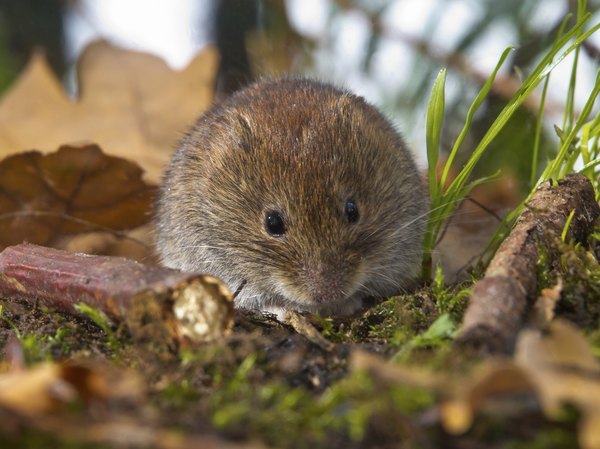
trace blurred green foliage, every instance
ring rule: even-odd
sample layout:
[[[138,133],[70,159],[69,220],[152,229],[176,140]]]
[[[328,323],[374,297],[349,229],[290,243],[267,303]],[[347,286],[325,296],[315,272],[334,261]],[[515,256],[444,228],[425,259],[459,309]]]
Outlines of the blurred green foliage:
[[[68,3],[62,0],[0,0],[0,92],[6,88],[14,79],[27,62],[32,53],[37,50],[44,51],[50,64],[58,74],[62,75],[65,69],[63,25],[63,10]]]

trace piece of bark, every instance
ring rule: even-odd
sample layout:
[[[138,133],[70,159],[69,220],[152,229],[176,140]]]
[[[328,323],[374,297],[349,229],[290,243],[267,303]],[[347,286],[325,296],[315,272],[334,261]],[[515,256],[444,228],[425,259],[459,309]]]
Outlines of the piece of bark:
[[[540,247],[544,248],[550,259],[555,255],[554,242],[560,238],[570,212],[575,211],[567,233],[567,238],[584,243],[593,228],[593,224],[600,214],[600,208],[595,200],[593,187],[585,176],[577,174],[559,180],[557,186],[553,186],[549,183],[544,183],[529,201],[510,234],[503,242],[489,265],[483,278],[473,286],[469,306],[464,316],[462,328],[456,342],[460,346],[473,349],[484,354],[510,354],[513,350],[517,334],[522,327],[536,295],[537,287],[537,267]]]
[[[145,265],[123,258],[72,253],[30,244],[22,244],[6,248],[0,254],[0,298],[7,300],[15,299],[34,304],[39,303],[67,313],[81,315],[75,306],[81,302],[104,312],[108,317],[118,322],[125,322],[130,333],[137,340],[153,342],[169,351],[173,351],[187,341],[205,341],[217,338],[228,332],[232,324],[233,311],[232,296],[228,289],[216,278],[195,273],[185,273],[165,268]]]

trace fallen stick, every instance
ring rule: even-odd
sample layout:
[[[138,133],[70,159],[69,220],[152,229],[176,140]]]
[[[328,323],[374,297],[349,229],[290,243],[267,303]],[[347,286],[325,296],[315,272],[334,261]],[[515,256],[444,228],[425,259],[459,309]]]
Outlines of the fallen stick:
[[[205,341],[218,338],[228,331],[232,323],[232,295],[222,283],[214,277],[191,273],[185,273],[160,267],[143,265],[125,258],[77,254],[30,244],[21,244],[6,248],[0,254],[0,299],[24,301],[32,305],[39,303],[70,314],[81,315],[76,305],[83,303],[102,311],[110,318],[118,322],[124,322],[134,339],[165,344],[170,352],[187,341]]]
[[[539,248],[543,247],[551,257],[555,254],[554,243],[560,237],[570,213],[575,211],[566,238],[584,243],[593,228],[593,224],[600,214],[600,208],[595,200],[593,187],[585,176],[577,174],[559,180],[557,187],[545,182],[529,201],[510,234],[501,245],[489,265],[483,278],[473,286],[469,306],[464,317],[461,331],[455,343],[460,346],[474,349],[484,354],[508,354],[512,353],[517,335],[524,323],[536,295],[537,287],[537,265],[539,257]]]

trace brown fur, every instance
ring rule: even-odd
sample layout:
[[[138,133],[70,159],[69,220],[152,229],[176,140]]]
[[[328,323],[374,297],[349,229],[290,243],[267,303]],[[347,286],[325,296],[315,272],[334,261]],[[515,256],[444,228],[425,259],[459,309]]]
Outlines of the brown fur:
[[[158,247],[164,264],[171,267],[208,273],[221,277],[234,290],[246,281],[236,301],[237,306],[251,308],[289,308],[326,313],[350,313],[366,295],[385,296],[398,291],[416,272],[419,265],[427,204],[424,191],[415,166],[399,135],[380,113],[361,98],[317,81],[285,79],[258,83],[235,94],[203,115],[180,144],[166,173],[158,210]],[[281,211],[287,231],[282,237],[273,237],[265,230],[265,213],[272,210]],[[349,198],[358,204],[360,217],[357,223],[349,223],[343,210]]]

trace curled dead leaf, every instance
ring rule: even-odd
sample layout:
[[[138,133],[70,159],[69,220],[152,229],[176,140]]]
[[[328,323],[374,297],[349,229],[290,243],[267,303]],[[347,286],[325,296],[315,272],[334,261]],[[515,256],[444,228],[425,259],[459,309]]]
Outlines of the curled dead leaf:
[[[554,415],[563,404],[568,403],[573,404],[584,412],[600,412],[600,364],[594,355],[587,341],[581,332],[570,323],[560,320],[555,320],[545,331],[533,330],[524,330],[520,335],[515,357],[517,362],[537,384],[540,392],[540,398],[545,411],[550,415]]]
[[[61,236],[104,229],[119,231],[138,227],[150,220],[155,188],[142,181],[142,169],[133,162],[104,154],[97,145],[88,144],[80,146],[62,146],[54,153],[43,155],[35,150],[10,156],[0,162],[0,248],[25,241],[48,245],[55,243]]]
[[[530,329],[522,331],[517,344],[516,361],[535,382],[543,409],[548,416],[555,416],[563,405],[570,404],[577,408],[582,415],[579,425],[578,439],[583,449],[600,449],[600,403],[600,365],[584,335],[573,325],[565,321],[555,319],[545,330]]]
[[[430,371],[416,367],[409,367],[395,364],[388,361],[380,356],[374,355],[362,350],[353,350],[351,354],[350,365],[353,370],[367,371],[374,377],[385,383],[409,385],[420,388],[430,389],[437,391],[443,388],[444,384],[441,378],[440,378]]]

